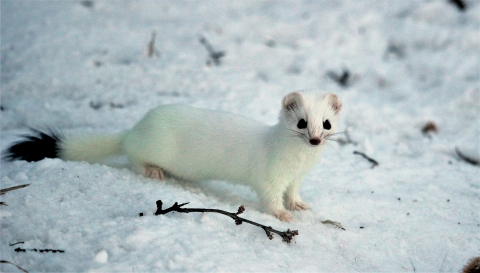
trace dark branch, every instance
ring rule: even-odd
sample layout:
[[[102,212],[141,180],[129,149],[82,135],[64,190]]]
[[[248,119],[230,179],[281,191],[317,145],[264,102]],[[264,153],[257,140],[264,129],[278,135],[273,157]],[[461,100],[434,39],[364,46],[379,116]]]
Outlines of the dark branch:
[[[156,48],[155,49],[156,31],[152,31],[151,38],[150,42],[149,42],[147,50],[147,54],[149,58],[152,58],[154,55],[158,57],[160,54]]]
[[[26,273],[27,273],[29,272],[19,266],[8,261],[4,260],[0,260],[0,263],[5,263],[10,264],[16,267],[18,268],[16,269],[18,269]]]
[[[220,59],[226,55],[225,51],[215,51],[212,46],[207,40],[206,38],[202,36],[202,37],[199,38],[200,43],[204,45],[209,54],[209,56],[212,60],[214,64],[218,66],[220,63]]]
[[[466,3],[462,0],[449,0],[449,2],[456,6],[460,11],[465,12],[467,7]]]
[[[342,73],[339,75],[336,73],[332,71],[328,71],[327,74],[330,78],[336,82],[341,86],[343,87],[347,87],[351,84],[351,80],[352,78],[350,72],[347,68],[343,68],[345,69],[342,69]]]
[[[455,147],[455,151],[458,156],[463,160],[470,164],[475,165],[475,166],[480,165],[480,162],[478,160],[465,155],[459,151],[458,147]]]
[[[25,252],[29,251],[31,252],[48,253],[50,252],[55,253],[65,253],[65,251],[64,250],[56,249],[26,249],[18,247],[19,248],[14,249],[16,253],[17,252]]]
[[[366,159],[371,163],[372,163],[372,167],[371,167],[372,169],[379,165],[379,163],[375,160],[369,157],[364,153],[358,151],[354,151],[353,154],[355,154],[360,155]]]
[[[347,140],[347,144],[348,143],[352,144],[356,146],[358,143],[354,141],[351,139],[350,134],[348,130],[346,130],[344,134]]]
[[[333,140],[335,139],[330,139],[330,140],[336,141],[342,145],[351,144],[355,146],[359,145],[358,144],[357,142],[352,140],[351,138],[348,130],[343,131],[345,132],[339,132],[332,135],[343,134],[345,135],[345,140],[344,138],[340,138]]]
[[[422,130],[423,135],[427,136],[427,137],[431,138],[431,133],[435,133],[439,130],[438,129],[435,123],[431,121],[429,121],[423,126],[421,132]]]
[[[194,208],[182,208],[189,203],[178,204],[177,202],[172,206],[164,210],[162,209],[163,203],[160,199],[156,203],[157,207],[157,211],[153,215],[162,215],[171,212],[189,213],[192,212],[203,212],[201,213],[209,212],[222,214],[228,216],[234,220],[237,225],[244,223],[244,222],[261,228],[265,231],[267,236],[270,240],[274,238],[272,232],[277,234],[281,236],[284,242],[290,243],[294,236],[299,234],[297,229],[292,231],[289,229],[283,232],[273,229],[272,227],[263,225],[238,216],[238,215],[243,213],[245,211],[245,207],[243,205],[239,207],[237,212],[233,213],[221,210],[216,209]]]
[[[11,191],[23,188],[28,186],[31,184],[24,184],[22,185],[16,186],[3,189],[0,190],[0,195],[2,195],[10,191]]]

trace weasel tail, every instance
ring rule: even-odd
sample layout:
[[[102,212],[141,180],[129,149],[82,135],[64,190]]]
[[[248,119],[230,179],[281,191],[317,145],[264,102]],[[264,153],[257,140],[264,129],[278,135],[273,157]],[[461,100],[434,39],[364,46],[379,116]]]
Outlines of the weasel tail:
[[[101,162],[103,160],[107,158],[123,155],[121,140],[122,134],[116,134],[108,135],[104,135],[98,135],[84,136],[64,138],[60,144],[60,158],[65,160],[76,161],[85,161],[91,163]]]
[[[23,139],[15,143],[10,147],[4,151],[3,158],[8,161],[19,160],[24,160],[29,162],[41,160],[45,158],[58,158],[70,161],[83,161],[91,163],[96,163],[110,157],[118,156],[123,154],[121,144],[121,134],[79,136],[67,137],[61,133],[52,129],[48,129],[44,132],[35,129],[31,129],[31,135],[22,135]]]
[[[4,151],[3,158],[8,161],[18,160],[37,161],[47,158],[58,158],[71,161],[84,161],[98,164],[107,158],[126,155],[133,169],[147,177],[161,180],[166,176],[189,181],[220,180],[251,187],[257,194],[264,210],[283,221],[292,221],[295,217],[287,210],[304,210],[309,207],[302,200],[299,193],[302,180],[313,169],[330,138],[336,133],[342,104],[339,97],[332,93],[320,96],[310,93],[292,92],[284,97],[280,109],[278,123],[272,126],[231,113],[195,108],[183,105],[163,105],[151,110],[131,129],[121,133],[108,135],[67,136],[53,130],[40,131],[34,130]]]

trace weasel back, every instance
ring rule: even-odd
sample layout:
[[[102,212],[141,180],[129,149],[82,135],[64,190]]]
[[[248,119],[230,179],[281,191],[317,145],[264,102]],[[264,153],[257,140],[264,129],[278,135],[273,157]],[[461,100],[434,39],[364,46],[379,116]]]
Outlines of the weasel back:
[[[179,105],[165,105],[151,111],[125,135],[122,141],[123,149],[135,165],[151,165],[161,167],[165,172],[182,179],[191,180],[200,180],[221,179],[233,181],[239,183],[244,183],[246,176],[255,175],[259,170],[252,170],[252,160],[257,160],[265,151],[265,136],[269,126],[259,122],[234,114]]]

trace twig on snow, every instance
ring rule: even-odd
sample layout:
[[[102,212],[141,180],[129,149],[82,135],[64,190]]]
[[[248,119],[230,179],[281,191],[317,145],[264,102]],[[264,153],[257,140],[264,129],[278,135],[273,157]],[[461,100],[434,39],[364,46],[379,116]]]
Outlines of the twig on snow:
[[[372,163],[372,167],[371,167],[372,169],[379,165],[379,163],[375,160],[371,158],[364,153],[358,151],[354,151],[353,154],[355,154],[360,155],[366,159],[371,163]]]
[[[29,186],[31,184],[25,184],[21,185],[8,188],[2,189],[0,191],[0,195],[2,195],[10,191],[16,190],[22,188]]]
[[[424,135],[429,137],[430,139],[431,137],[431,133],[436,133],[438,130],[437,126],[434,122],[430,121],[429,120],[422,128],[422,130],[421,130]]]
[[[93,8],[94,4],[95,3],[91,0],[83,0],[85,1],[81,1],[81,5],[82,5],[87,8]]]
[[[324,220],[326,221],[321,221],[322,224],[328,224],[333,225],[343,230],[345,230],[345,229],[341,224],[341,223],[330,220]]]
[[[156,31],[152,31],[151,38],[150,42],[149,42],[147,50],[147,54],[149,58],[152,58],[154,55],[158,57],[160,54],[157,49],[156,51],[155,45],[156,35]]]
[[[35,249],[37,248],[31,249],[26,249],[18,247],[19,248],[14,249],[16,253],[17,252],[28,252],[26,251],[35,252],[46,253],[50,252],[55,253],[65,253],[65,251],[64,250],[56,249]]]
[[[350,134],[348,130],[345,130],[345,136],[347,140],[347,144],[348,143],[352,144],[356,146],[358,144],[357,142],[352,140],[350,136]]]
[[[17,243],[13,243],[8,246],[13,246],[19,244],[24,244],[24,242],[15,242]]]
[[[20,270],[26,273],[27,273],[29,272],[19,266],[8,261],[4,260],[0,260],[0,263],[5,263],[10,264],[16,267]]]
[[[8,192],[11,191],[23,188],[28,186],[31,184],[23,184],[25,185],[21,185],[8,188],[2,189],[0,191],[0,195],[3,195]],[[0,206],[9,206],[4,202],[0,202]]]
[[[343,131],[345,132],[340,132],[343,133],[345,135],[345,139],[341,138],[337,139],[337,143],[338,142],[342,145],[351,144],[355,146],[359,145],[358,144],[357,142],[352,140],[351,138],[348,130]],[[338,132],[337,134],[339,134]]]
[[[216,66],[220,65],[220,59],[225,56],[226,52],[224,51],[215,51],[212,46],[207,40],[206,38],[202,36],[202,37],[199,38],[200,43],[204,45],[209,54],[210,59],[211,59]]]
[[[341,86],[344,87],[348,87],[351,83],[352,78],[351,75],[350,71],[346,68],[344,68],[343,70],[342,68],[342,73],[339,75],[336,73],[332,71],[328,71],[327,74],[330,78],[336,82]]]
[[[460,11],[465,12],[467,7],[466,3],[462,0],[449,0],[449,2],[456,6]]]
[[[166,209],[162,209],[163,203],[160,199],[156,203],[157,207],[157,211],[153,215],[161,215],[166,214],[170,212],[178,212],[182,213],[199,212],[203,213],[208,212],[217,213],[222,214],[228,216],[234,220],[237,225],[239,225],[245,222],[246,223],[262,228],[265,232],[268,238],[271,240],[273,239],[273,232],[281,236],[284,242],[290,243],[294,236],[299,235],[298,230],[293,230],[281,231],[273,229],[271,226],[266,226],[244,218],[237,216],[245,211],[245,207],[243,205],[239,207],[237,212],[233,213],[221,210],[216,209],[194,208],[182,208],[189,203],[178,204],[177,202],[172,206]]]
[[[480,165],[480,162],[478,160],[465,155],[466,154],[461,153],[457,146],[456,148],[455,146],[455,151],[459,158],[475,166]]]

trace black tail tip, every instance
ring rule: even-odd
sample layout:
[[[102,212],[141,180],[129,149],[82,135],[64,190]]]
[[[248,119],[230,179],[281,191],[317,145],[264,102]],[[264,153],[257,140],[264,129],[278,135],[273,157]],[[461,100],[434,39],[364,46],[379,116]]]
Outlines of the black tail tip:
[[[22,160],[30,162],[35,161],[39,161],[45,158],[58,158],[60,154],[60,143],[64,138],[62,134],[52,129],[48,129],[42,132],[42,131],[30,128],[31,132],[30,134],[22,135],[22,139],[6,149],[3,153],[3,159],[7,161]]]

